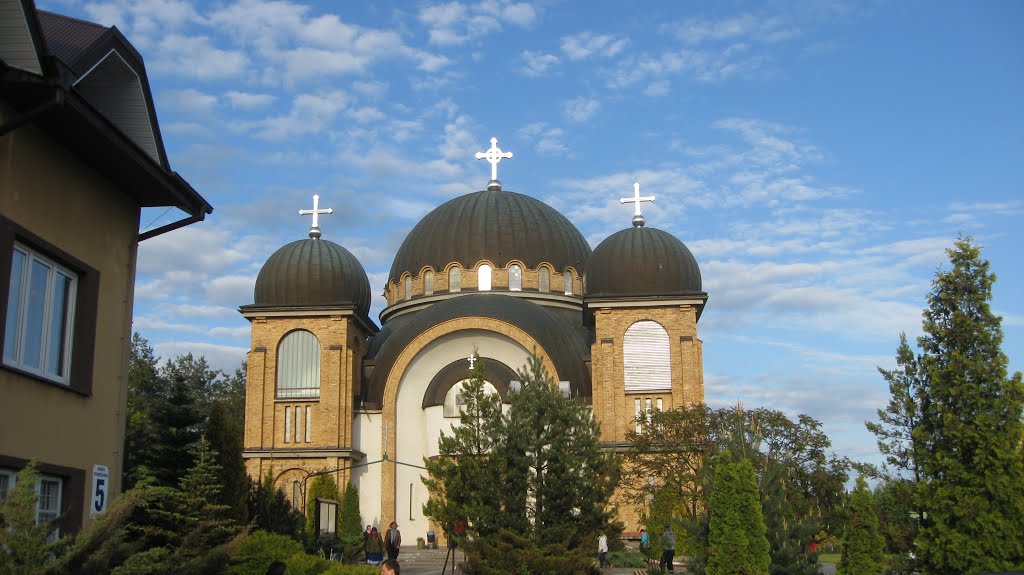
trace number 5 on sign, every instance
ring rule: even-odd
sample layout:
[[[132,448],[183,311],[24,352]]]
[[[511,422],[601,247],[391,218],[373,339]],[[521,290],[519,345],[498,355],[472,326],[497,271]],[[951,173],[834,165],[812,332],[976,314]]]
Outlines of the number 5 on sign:
[[[98,465],[94,465],[92,477],[92,500],[90,510],[90,517],[93,518],[98,515],[102,514],[106,511],[109,486],[109,475],[108,466]]]

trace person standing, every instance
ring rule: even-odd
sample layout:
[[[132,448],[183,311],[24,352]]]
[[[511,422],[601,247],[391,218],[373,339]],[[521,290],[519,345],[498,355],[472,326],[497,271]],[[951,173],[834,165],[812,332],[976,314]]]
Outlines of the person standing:
[[[673,560],[675,552],[675,548],[676,540],[674,532],[671,530],[670,525],[666,523],[664,526],[664,531],[660,538],[660,542],[664,550],[659,565],[660,570],[664,572],[666,564],[669,573],[673,573],[674,569]]]
[[[607,560],[608,544],[607,536],[603,533],[600,533],[598,540],[598,549],[599,563],[600,569],[610,565]]]
[[[384,546],[379,533],[376,527],[373,527],[367,543],[367,563],[371,565],[380,565],[383,559],[384,550]]]
[[[370,525],[366,525],[365,531],[363,533],[364,560],[368,559],[368,547],[370,536],[371,538],[372,526]]]
[[[385,547],[388,559],[397,559],[400,550],[401,542],[401,535],[397,523],[393,521],[390,525],[385,537]]]

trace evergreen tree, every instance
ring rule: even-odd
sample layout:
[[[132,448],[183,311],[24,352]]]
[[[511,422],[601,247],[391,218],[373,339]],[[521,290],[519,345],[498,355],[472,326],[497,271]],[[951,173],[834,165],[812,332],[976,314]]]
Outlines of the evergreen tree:
[[[194,447],[200,436],[201,425],[205,421],[197,409],[195,397],[191,395],[188,382],[179,378],[171,381],[166,400],[155,408],[155,412],[149,415],[152,424],[159,434],[159,439],[150,448],[147,467],[159,485],[172,486],[176,485],[183,470],[191,468],[194,462]]]
[[[318,528],[316,521],[317,505],[316,499],[325,499],[340,503],[341,499],[337,485],[331,473],[323,473],[315,476],[309,483],[306,499],[306,535],[312,545],[316,540]],[[337,533],[339,517],[335,516],[335,533]]]
[[[127,401],[123,480],[126,490],[153,476],[152,465],[153,448],[159,440],[159,434],[152,417],[163,400],[166,396],[166,382],[159,376],[158,369],[159,358],[155,356],[152,348],[139,332],[133,332],[130,348],[128,394]]]
[[[305,520],[301,513],[296,511],[282,490],[274,486],[273,472],[268,470],[261,481],[250,480],[250,486],[248,502],[248,516],[255,529],[262,530],[272,533],[288,536],[301,541]]]
[[[30,575],[43,572],[43,566],[52,547],[48,542],[48,538],[55,528],[54,524],[46,522],[36,525],[37,503],[36,485],[39,479],[36,462],[31,462],[18,473],[15,483],[7,498],[0,502],[0,573],[15,575]]]
[[[885,541],[883,536],[879,531],[879,526],[874,498],[864,478],[860,476],[857,480],[855,489],[851,495],[849,505],[849,518],[842,539],[842,555],[836,575],[882,575],[885,569],[884,554]]]
[[[248,519],[247,504],[250,482],[242,455],[243,447],[243,419],[231,413],[231,407],[227,400],[218,400],[213,403],[205,426],[206,436],[210,443],[210,448],[216,455],[216,463],[219,469],[217,482],[221,487],[219,502],[229,508],[231,516],[242,523]]]
[[[338,520],[339,526],[338,530],[342,556],[344,560],[357,560],[363,554],[363,530],[359,507],[359,493],[355,485],[349,480],[342,497]]]
[[[483,360],[478,360],[462,386],[461,394],[463,402],[459,416],[459,425],[454,427],[450,435],[442,431],[439,440],[439,456],[423,460],[428,473],[424,483],[432,495],[422,510],[451,536],[457,520],[465,523],[471,535],[487,537],[494,535],[499,527],[501,512],[499,498],[502,483],[494,449],[501,436],[502,403],[499,395],[486,393],[483,375],[485,366]]]
[[[1008,359],[1001,349],[1002,338],[1001,319],[989,310],[995,276],[989,270],[989,262],[981,257],[980,249],[969,238],[960,238],[952,249],[946,250],[953,268],[936,273],[924,312],[923,335],[918,339],[920,378],[919,420],[911,435],[920,481],[916,495],[924,512],[917,543],[925,574],[950,574],[1004,570],[1024,562],[1024,470],[1024,420],[1024,385],[1019,372],[1008,378]]]
[[[732,462],[727,455],[722,455],[715,467],[714,479],[710,500],[710,530],[709,539],[710,555],[706,571],[707,575],[768,575],[771,561],[765,523],[760,502],[754,466],[749,459],[743,458]]]

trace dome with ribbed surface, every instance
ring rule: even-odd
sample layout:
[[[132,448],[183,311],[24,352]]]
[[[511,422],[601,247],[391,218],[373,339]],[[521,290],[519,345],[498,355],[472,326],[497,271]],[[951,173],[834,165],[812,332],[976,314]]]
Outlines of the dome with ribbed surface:
[[[364,315],[368,313],[371,298],[369,282],[364,269],[354,255],[342,246],[323,239],[305,239],[290,243],[280,248],[266,261],[257,278],[254,291],[255,306],[337,306],[352,305]]]
[[[548,262],[558,271],[570,266],[579,271],[586,264],[591,252],[589,245],[576,227],[558,211],[537,199],[517,193],[493,189],[464,195],[448,201],[427,214],[410,232],[397,252],[390,272],[389,281],[397,281],[405,271],[416,276],[425,265],[439,270],[454,262],[468,269],[482,260],[488,260],[498,267],[504,267],[510,260],[520,260],[529,268],[535,268],[542,262]]]
[[[665,296],[695,294],[703,293],[699,268],[695,258],[687,247],[672,234],[658,229],[643,227],[633,227],[613,234],[595,248],[586,268],[585,279],[585,292],[588,297],[651,296]]]

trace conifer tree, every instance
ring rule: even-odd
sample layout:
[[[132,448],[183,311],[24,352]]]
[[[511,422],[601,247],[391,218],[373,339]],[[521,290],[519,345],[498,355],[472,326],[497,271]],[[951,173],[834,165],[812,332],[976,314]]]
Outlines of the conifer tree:
[[[317,499],[325,499],[340,503],[340,496],[337,484],[331,473],[321,473],[309,481],[305,512],[306,518],[306,535],[312,544],[317,536],[316,514],[317,510]],[[335,533],[337,533],[339,517],[335,516]]]
[[[15,575],[29,575],[42,572],[43,565],[52,546],[46,541],[55,528],[52,523],[44,522],[37,525],[36,521],[38,497],[35,490],[39,477],[36,462],[31,462],[18,473],[15,482],[6,499],[0,502],[0,573]]]
[[[960,239],[947,251],[952,268],[937,274],[927,298],[928,306],[924,311],[923,334],[918,340],[923,381],[920,422],[913,430],[913,442],[920,451],[918,464],[923,482],[919,496],[926,510],[917,542],[925,574],[949,574],[1005,570],[1024,562],[1024,427],[1024,386],[1019,372],[1008,378],[1008,359],[1002,351],[1001,318],[990,311],[994,274],[989,271],[990,263],[981,257],[980,249],[969,237]]]
[[[215,461],[219,469],[217,482],[221,487],[218,502],[228,507],[233,518],[242,522],[248,520],[247,501],[250,483],[242,455],[243,447],[243,418],[232,416],[229,405],[224,399],[213,402],[205,428],[207,438],[210,444],[210,448],[215,454]]]
[[[277,534],[289,536],[299,541],[304,528],[305,519],[302,514],[297,512],[282,490],[274,486],[273,470],[268,470],[261,481],[251,480],[248,502],[248,515],[255,529],[259,529]]]
[[[733,462],[728,454],[723,454],[715,465],[713,484],[710,499],[710,529],[709,538],[710,554],[706,571],[707,575],[768,575],[771,561],[765,523],[761,506],[754,467],[750,460],[745,457]]]
[[[842,539],[842,554],[836,575],[882,575],[885,569],[884,553],[885,543],[884,538],[880,531],[874,498],[864,478],[860,476],[857,480],[855,489],[851,495],[849,505],[849,518]]]

